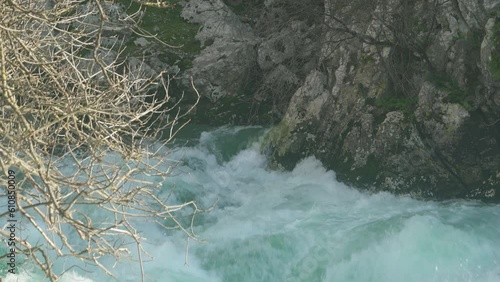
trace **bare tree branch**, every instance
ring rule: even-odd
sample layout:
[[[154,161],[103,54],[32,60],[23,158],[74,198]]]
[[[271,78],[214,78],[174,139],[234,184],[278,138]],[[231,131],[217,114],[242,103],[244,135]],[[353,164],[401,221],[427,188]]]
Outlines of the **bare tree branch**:
[[[166,228],[180,229],[189,239],[198,240],[193,228],[194,217],[205,210],[198,207],[196,202],[169,204],[163,195],[165,182],[177,164],[166,156],[172,151],[167,146],[179,130],[187,124],[186,116],[196,105],[181,111],[179,101],[171,103],[169,88],[171,78],[166,72],[152,73],[145,70],[144,64],[132,65],[123,54],[123,43],[107,45],[102,42],[109,33],[132,28],[135,33],[143,34],[137,26],[138,13],[115,19],[110,13],[115,7],[112,3],[100,0],[90,1],[68,0],[55,1],[41,0],[7,0],[0,3],[0,166],[5,175],[10,168],[18,171],[17,201],[19,214],[27,228],[38,233],[36,237],[18,240],[17,253],[27,256],[52,281],[56,281],[62,273],[55,273],[52,266],[60,260],[70,257],[98,266],[109,275],[114,275],[102,262],[103,257],[138,259],[143,282],[145,278],[143,259],[149,256],[142,246],[142,235],[135,225],[140,221],[150,221]],[[169,6],[168,1],[149,2],[137,1],[145,5]],[[10,234],[0,229],[0,237],[5,241]],[[130,244],[136,245],[137,257],[131,255]],[[179,219],[190,215],[190,224]],[[162,223],[168,219],[174,224],[170,227]],[[0,197],[8,195],[4,189]],[[192,85],[199,100],[200,95]]]

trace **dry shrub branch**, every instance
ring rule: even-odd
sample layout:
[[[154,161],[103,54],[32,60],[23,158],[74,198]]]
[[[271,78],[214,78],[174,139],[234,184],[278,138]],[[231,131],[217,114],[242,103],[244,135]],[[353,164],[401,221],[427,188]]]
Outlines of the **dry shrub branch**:
[[[97,265],[111,276],[113,272],[101,262],[104,257],[138,259],[144,282],[145,276],[142,261],[148,256],[141,244],[143,235],[135,225],[140,221],[159,222],[166,228],[178,228],[191,239],[197,239],[192,228],[192,220],[186,224],[177,219],[179,212],[188,209],[191,217],[203,211],[194,201],[177,205],[167,204],[163,184],[177,164],[168,158],[169,151],[166,146],[185,123],[183,118],[192,108],[180,112],[179,103],[170,101],[169,88],[170,78],[163,72],[152,74],[146,71],[142,64],[131,65],[124,54],[125,46],[119,39],[112,44],[103,42],[106,38],[123,30],[138,32],[137,21],[140,13],[120,17],[113,12],[117,5],[99,0],[88,1],[78,0],[0,0],[0,168],[5,175],[10,168],[17,171],[17,194],[18,213],[30,235],[26,238],[19,238],[16,246],[18,255],[25,255],[52,281],[57,281],[61,274],[53,272],[53,265],[59,260],[70,258]],[[1,229],[0,236],[6,241],[9,234]],[[168,3],[158,2],[159,7],[167,7]],[[6,191],[2,189],[2,197],[6,198]],[[153,140],[163,140],[161,145]]]

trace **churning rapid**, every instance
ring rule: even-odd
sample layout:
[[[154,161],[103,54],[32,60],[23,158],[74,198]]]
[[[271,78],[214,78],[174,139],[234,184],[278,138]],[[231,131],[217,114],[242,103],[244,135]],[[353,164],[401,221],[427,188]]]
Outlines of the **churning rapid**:
[[[253,127],[230,127],[203,132],[200,137],[187,136],[185,141],[190,140],[172,154],[172,159],[183,160],[183,166],[178,168],[178,174],[170,179],[169,189],[175,185],[175,202],[197,200],[202,207],[208,207],[218,200],[216,207],[210,212],[199,215],[195,223],[195,229],[203,242],[190,241],[186,264],[186,241],[180,232],[166,232],[158,227],[147,225],[143,226],[143,235],[147,237],[146,248],[155,258],[145,264],[146,281],[203,281],[252,282],[302,281],[417,282],[500,282],[500,206],[468,201],[432,202],[419,201],[406,197],[397,197],[386,193],[368,194],[357,191],[337,181],[334,172],[325,170],[319,161],[312,158],[303,159],[292,172],[269,171],[266,167],[266,157],[260,153],[260,139],[265,129]],[[140,281],[140,270],[136,262],[120,262],[114,269],[118,281]],[[84,272],[85,265],[71,269],[64,277],[63,281],[114,281],[103,274]],[[24,273],[16,277],[10,276],[5,281],[41,281],[32,273]]]

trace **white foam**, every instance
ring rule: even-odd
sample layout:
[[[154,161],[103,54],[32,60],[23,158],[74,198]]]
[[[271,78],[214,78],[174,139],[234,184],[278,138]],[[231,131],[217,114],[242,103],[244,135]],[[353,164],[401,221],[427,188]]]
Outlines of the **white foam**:
[[[443,203],[417,201],[406,197],[397,197],[387,193],[365,194],[338,182],[334,172],[327,171],[317,159],[304,158],[291,173],[267,170],[266,157],[259,153],[259,144],[249,146],[223,162],[214,150],[220,150],[216,143],[222,138],[226,142],[242,132],[244,128],[224,128],[202,134],[197,147],[179,149],[171,158],[184,160],[185,165],[179,168],[179,175],[170,179],[165,186],[165,196],[175,184],[175,196],[172,201],[195,197],[201,206],[208,207],[218,198],[220,203],[213,211],[200,217],[194,229],[207,243],[190,242],[188,261],[189,265],[185,265],[185,237],[178,233],[166,232],[151,224],[143,223],[140,229],[148,239],[143,245],[155,259],[145,263],[146,281],[235,281],[242,282],[265,281],[335,281],[370,282],[422,281],[487,282],[500,281],[500,207],[462,201]],[[138,262],[120,262],[113,270],[120,281],[140,281],[140,271]],[[103,274],[88,274],[75,269],[78,273],[66,274],[70,282],[80,275],[96,282],[109,281]],[[15,279],[29,279],[20,275]]]

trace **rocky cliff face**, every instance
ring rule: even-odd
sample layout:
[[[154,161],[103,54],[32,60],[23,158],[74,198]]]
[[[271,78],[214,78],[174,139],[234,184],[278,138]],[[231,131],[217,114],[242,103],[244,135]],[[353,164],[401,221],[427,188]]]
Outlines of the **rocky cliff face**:
[[[301,2],[288,0],[272,1],[250,0],[251,1],[191,0],[183,3],[182,16],[188,21],[201,24],[202,27],[196,37],[205,47],[193,61],[193,67],[184,74],[184,85],[189,86],[189,77],[193,77],[197,87],[206,99],[197,106],[202,120],[214,124],[264,124],[275,123],[282,118],[292,95],[303,81],[305,77],[316,65],[316,60],[321,46],[320,42],[314,41],[318,27],[315,23],[321,22],[321,17],[312,21],[299,12],[301,9],[293,5],[284,5],[280,2]],[[323,3],[319,0],[314,0],[310,3],[301,4],[309,7],[312,2]],[[312,10],[319,9],[317,4]]]
[[[215,102],[223,97],[234,95],[241,89],[250,70],[256,59],[255,45],[257,44],[257,39],[249,25],[242,23],[238,17],[220,0],[200,1],[194,0],[186,3],[182,12],[182,16],[189,21],[201,24],[202,26],[196,37],[205,47],[199,56],[194,59],[193,66],[188,72],[186,76],[193,76],[199,89],[210,101]]]
[[[384,190],[429,198],[475,198],[500,201],[500,11],[500,2],[479,0],[425,1],[390,0],[367,4],[357,1],[327,0],[325,10],[321,55],[317,68],[308,74],[303,84],[294,94],[282,122],[270,132],[268,141],[275,163],[288,168],[304,156],[315,155],[328,167],[336,171],[340,179],[359,187],[375,190]]]
[[[316,0],[305,3],[297,0],[249,1],[246,6],[241,1],[191,0],[185,3],[183,13],[184,18],[204,25],[197,37],[206,47],[194,62],[189,74],[194,76],[197,84],[212,104],[207,112],[214,111],[213,118],[234,123],[256,122],[242,116],[262,117],[259,121],[282,120],[268,135],[265,147],[270,152],[272,163],[277,167],[291,168],[303,157],[314,155],[337,174],[340,179],[361,188],[439,199],[456,198],[477,198],[500,202],[500,0],[382,0],[378,1]],[[249,12],[248,7],[254,7],[253,13]]]

